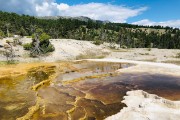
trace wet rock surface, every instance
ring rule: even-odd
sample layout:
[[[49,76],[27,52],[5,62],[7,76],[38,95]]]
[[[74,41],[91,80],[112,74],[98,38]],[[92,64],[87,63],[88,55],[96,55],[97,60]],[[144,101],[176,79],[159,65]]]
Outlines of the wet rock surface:
[[[126,106],[125,104],[121,102],[127,91],[141,89],[154,94],[173,100],[180,100],[180,77],[168,75],[161,74],[155,73],[132,73],[118,72],[115,70],[130,68],[134,64],[120,63],[96,62],[78,61],[80,62],[58,63],[54,63],[47,65],[45,64],[37,66],[33,66],[28,69],[26,74],[18,79],[14,78],[7,81],[4,78],[0,79],[1,83],[0,93],[1,97],[0,104],[0,114],[3,114],[2,119],[14,119],[19,118],[19,120],[26,118],[36,120],[49,120],[47,119],[55,120],[59,119],[64,120],[73,119],[71,120],[84,119],[92,120],[94,119],[101,120],[106,118],[119,112],[122,108]],[[13,81],[14,79],[18,82],[13,84],[15,88],[2,87],[11,84],[9,81]],[[6,93],[11,93],[4,97],[2,95]],[[19,97],[14,97],[14,94],[19,95]],[[7,110],[9,111],[7,114]]]

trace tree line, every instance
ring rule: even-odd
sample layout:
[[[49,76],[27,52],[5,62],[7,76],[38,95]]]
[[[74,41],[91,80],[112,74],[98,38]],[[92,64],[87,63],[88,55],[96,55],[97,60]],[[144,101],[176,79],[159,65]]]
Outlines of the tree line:
[[[86,21],[83,21],[74,19],[70,19],[60,18],[56,20],[52,19],[40,19],[33,16],[23,15],[19,15],[15,13],[11,13],[5,12],[0,11],[0,36],[1,38],[9,36],[13,36],[11,35],[16,34],[23,36],[32,36],[33,34],[31,25],[32,26],[37,26],[37,28],[41,29],[46,33],[52,38],[56,39],[58,38],[62,38],[82,40],[96,41],[105,42],[115,43],[119,44],[120,47],[135,48],[143,48],[154,47],[159,48],[176,49],[180,49],[180,30],[177,28],[158,26],[147,26],[135,25],[124,23],[105,23],[97,21],[90,20]]]

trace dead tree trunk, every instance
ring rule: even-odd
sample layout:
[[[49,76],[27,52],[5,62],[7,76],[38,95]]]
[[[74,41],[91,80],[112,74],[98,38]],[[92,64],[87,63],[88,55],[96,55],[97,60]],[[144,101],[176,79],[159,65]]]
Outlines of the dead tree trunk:
[[[12,61],[13,61],[13,59],[15,56],[13,48],[10,42],[6,42],[8,43],[4,45],[5,52],[4,53],[4,54],[6,57],[7,62]],[[9,58],[10,58],[10,59],[9,60]]]
[[[10,24],[8,23],[5,24],[7,31],[7,36],[9,37],[10,36],[9,33],[9,28]]]
[[[35,32],[35,37],[32,43],[34,47],[32,48],[31,52],[31,56],[36,57],[40,56],[41,55],[43,51],[40,47],[40,42],[39,37]]]

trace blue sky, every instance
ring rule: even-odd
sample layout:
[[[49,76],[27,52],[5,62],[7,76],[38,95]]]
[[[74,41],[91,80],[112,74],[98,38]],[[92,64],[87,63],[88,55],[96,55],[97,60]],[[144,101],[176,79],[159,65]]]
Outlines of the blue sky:
[[[132,7],[136,8],[137,7],[141,7],[145,6],[148,7],[147,11],[146,11],[142,14],[136,17],[128,19],[128,22],[133,22],[144,19],[149,19],[156,22],[166,21],[171,20],[180,19],[180,0],[83,0],[85,1],[79,0],[57,0],[58,3],[66,3],[70,5],[81,4],[92,3],[90,2],[104,3],[116,5],[124,5],[128,7]]]
[[[89,17],[93,19],[104,20],[108,20],[112,22],[129,23],[133,24],[148,25],[158,25],[176,27],[180,28],[180,0],[83,0],[85,1],[79,0],[0,0],[0,10],[5,11],[11,12],[15,12],[19,14],[25,14],[37,16],[85,16]]]

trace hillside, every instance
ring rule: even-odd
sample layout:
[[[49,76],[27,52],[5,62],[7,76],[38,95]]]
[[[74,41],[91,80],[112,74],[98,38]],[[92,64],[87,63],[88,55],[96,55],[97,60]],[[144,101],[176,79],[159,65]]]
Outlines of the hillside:
[[[83,21],[88,22],[89,20],[96,21],[94,20],[93,20],[87,17],[82,16],[78,17],[62,16],[48,16],[38,17],[38,16],[35,18],[42,19],[52,19],[56,20],[61,19],[69,19]],[[102,22],[103,22],[103,21],[102,20]]]
[[[103,42],[107,42],[111,43],[113,48],[113,44],[119,44],[120,47],[126,48],[148,48],[152,47],[156,48],[175,49],[180,49],[180,30],[176,28],[165,27],[159,26],[142,26],[134,25],[123,23],[111,23],[109,22],[105,23],[101,21],[97,21],[84,17],[70,18],[58,17],[54,19],[56,17],[52,17],[37,18],[33,16],[23,15],[19,15],[14,13],[0,12],[0,37],[2,38],[8,36],[7,31],[9,31],[11,37],[14,34],[18,34],[22,36],[32,36],[32,25],[42,29],[54,39],[60,38],[73,39],[81,40],[96,41],[100,44]]]

